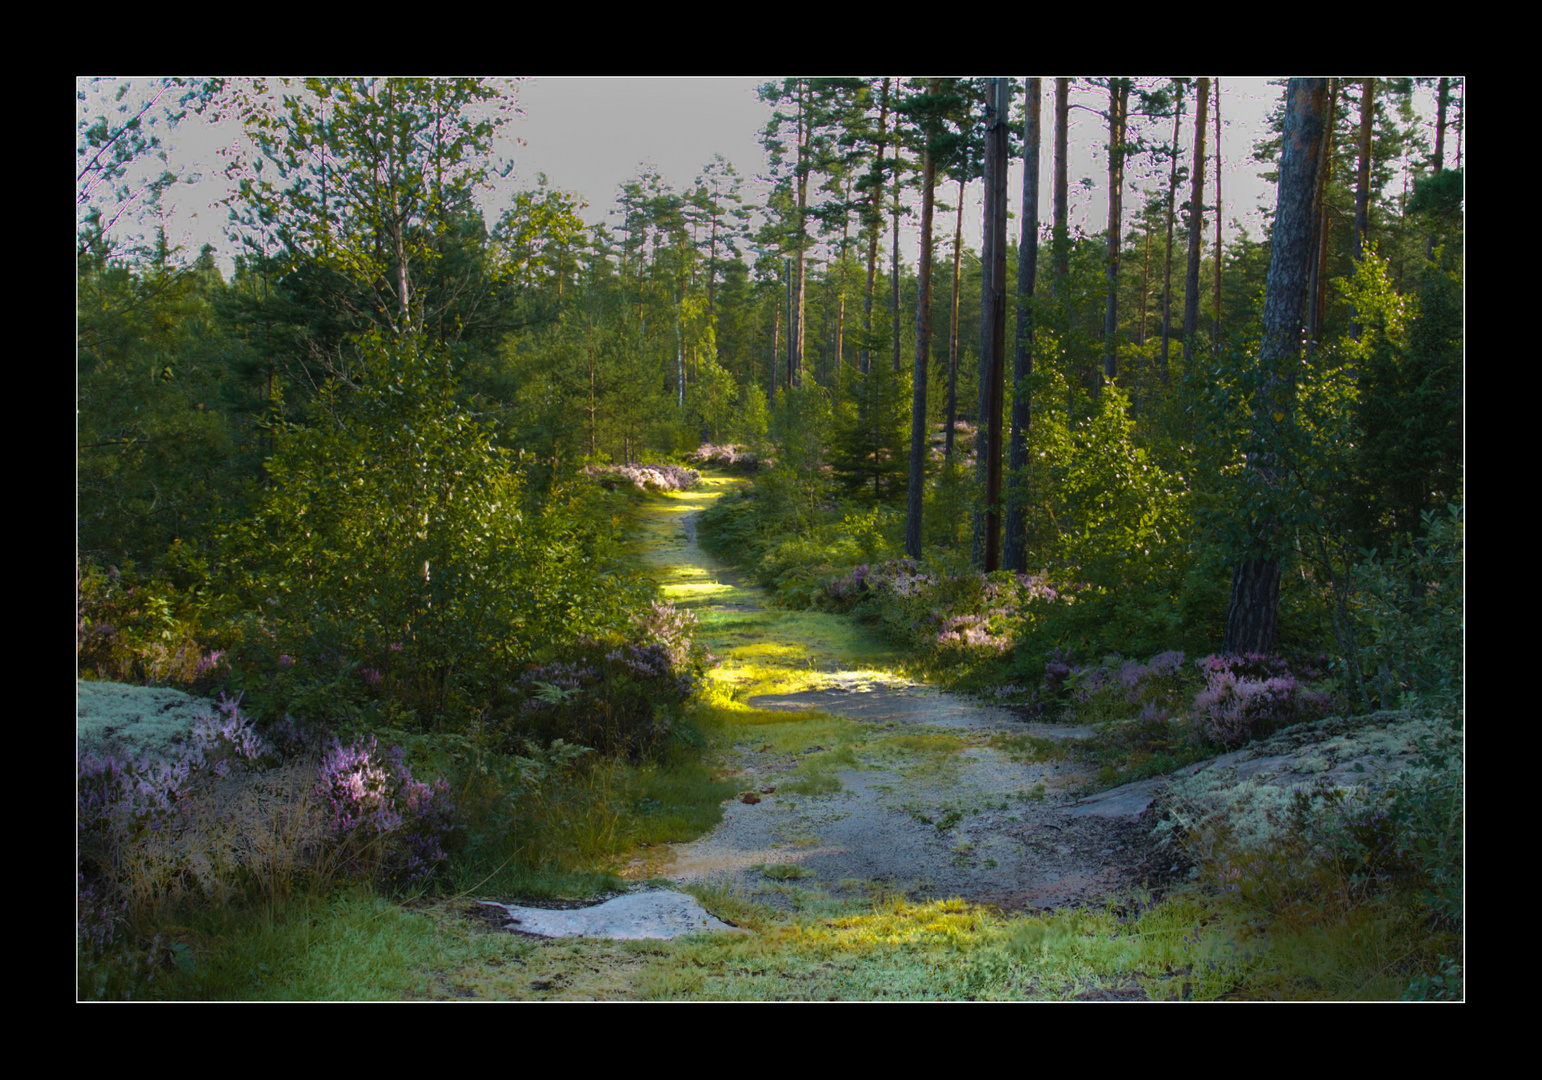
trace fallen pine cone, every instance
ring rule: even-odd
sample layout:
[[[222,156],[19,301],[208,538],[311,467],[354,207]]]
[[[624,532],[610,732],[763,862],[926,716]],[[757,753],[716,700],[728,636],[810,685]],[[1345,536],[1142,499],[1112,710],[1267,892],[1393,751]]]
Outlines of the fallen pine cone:
[[[741,801],[746,804],[755,804],[761,801],[758,795],[753,792],[747,792],[742,795]]]

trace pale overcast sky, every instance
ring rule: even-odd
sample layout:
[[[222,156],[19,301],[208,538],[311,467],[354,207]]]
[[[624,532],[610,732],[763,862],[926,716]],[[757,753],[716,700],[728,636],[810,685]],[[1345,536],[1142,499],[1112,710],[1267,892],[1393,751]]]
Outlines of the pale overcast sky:
[[[677,191],[687,188],[714,154],[722,154],[746,179],[746,202],[753,202],[765,189],[754,181],[770,168],[757,136],[770,113],[755,92],[769,77],[629,77],[541,78],[524,80],[516,93],[522,116],[506,128],[507,143],[499,149],[516,163],[510,190],[535,186],[537,173],[544,172],[552,186],[579,194],[588,201],[587,221],[615,223],[609,216],[619,185],[635,176],[643,164],[653,164]],[[1237,219],[1256,237],[1263,227],[1260,206],[1272,203],[1273,187],[1260,180],[1250,153],[1283,89],[1262,78],[1222,77],[1224,230],[1229,241]],[[233,249],[222,233],[226,214],[216,203],[226,192],[215,150],[238,141],[239,132],[193,119],[167,135],[172,161],[204,176],[201,183],[177,186],[168,197],[168,232],[192,254],[206,241],[214,243],[227,269]],[[1072,109],[1069,134],[1072,225],[1090,233],[1106,228],[1106,122],[1089,111]],[[1141,203],[1133,189],[1165,189],[1167,164],[1145,157],[1126,170],[1125,227]],[[1046,77],[1043,102],[1045,138],[1041,153],[1041,222],[1049,218],[1054,83]],[[965,243],[980,247],[979,182],[971,185],[965,207]],[[1089,87],[1073,87],[1073,102],[1103,108],[1107,96]],[[920,241],[914,227],[902,228],[902,253],[913,266]],[[1015,216],[1020,210],[1022,180],[1020,164],[1009,179],[1009,203]],[[1182,144],[1189,159],[1193,132],[1193,94],[1188,95]],[[1153,142],[1171,138],[1171,121],[1148,133]],[[951,204],[957,188],[949,183],[938,197]],[[935,235],[951,240],[951,228],[939,223]],[[500,208],[509,192],[494,194],[492,203]],[[1206,196],[1213,199],[1213,175],[1207,177]],[[1078,184],[1084,176],[1093,181],[1090,190]],[[1213,115],[1207,140],[1213,142]],[[1433,105],[1419,111],[1433,116]]]

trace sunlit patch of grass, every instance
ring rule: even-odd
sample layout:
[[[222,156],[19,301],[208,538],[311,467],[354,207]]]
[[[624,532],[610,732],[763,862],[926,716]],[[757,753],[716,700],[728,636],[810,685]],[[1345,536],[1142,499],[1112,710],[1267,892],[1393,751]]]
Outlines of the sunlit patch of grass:
[[[713,722],[719,726],[724,737],[779,754],[800,754],[840,746],[848,747],[864,740],[870,732],[859,722],[813,710],[801,711],[770,710],[743,708],[717,711]]]
[[[813,872],[796,863],[776,863],[757,867],[766,878],[780,881],[811,877],[814,876]]]
[[[781,917],[774,909],[753,901],[738,888],[722,880],[689,883],[680,887],[681,890],[695,897],[710,914],[734,926],[757,931],[772,925]]]
[[[1063,760],[1071,757],[1074,749],[1073,740],[1042,737],[1024,733],[993,733],[989,739],[989,746],[1004,753],[1013,760],[1025,764]]]
[[[967,740],[948,734],[908,734],[890,737],[877,741],[873,744],[874,751],[880,754],[892,752],[938,757],[947,757],[958,753],[968,746]]]

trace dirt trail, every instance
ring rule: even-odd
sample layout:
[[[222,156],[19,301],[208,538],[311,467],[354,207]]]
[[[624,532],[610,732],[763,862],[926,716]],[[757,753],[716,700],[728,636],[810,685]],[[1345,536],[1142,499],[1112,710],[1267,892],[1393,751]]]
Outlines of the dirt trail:
[[[1023,722],[1008,710],[984,706],[893,674],[891,653],[855,620],[839,616],[771,610],[760,590],[741,581],[698,546],[694,516],[733,481],[714,480],[705,492],[687,493],[650,509],[648,559],[661,575],[667,597],[698,612],[703,640],[725,661],[718,675],[731,684],[750,681],[738,673],[752,665],[760,681],[780,667],[797,689],[745,697],[747,706],[805,715],[814,723],[822,712],[860,722],[861,736],[842,747],[811,746],[787,754],[749,740],[735,746],[728,761],[746,797],[725,804],[723,822],[708,835],[632,867],[632,876],[662,876],[680,883],[721,881],[776,906],[795,906],[799,889],[864,890],[922,898],[960,897],[1014,911],[1096,901],[1146,875],[1150,828],[1135,819],[1140,803],[1076,803],[1074,793],[1091,778],[1058,752],[1053,742],[1088,736],[1090,728]]]

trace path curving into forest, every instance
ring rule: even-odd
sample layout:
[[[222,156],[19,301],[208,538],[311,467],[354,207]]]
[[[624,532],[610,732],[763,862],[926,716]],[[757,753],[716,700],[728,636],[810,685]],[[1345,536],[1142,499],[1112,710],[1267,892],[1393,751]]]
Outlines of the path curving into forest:
[[[697,489],[650,501],[643,510],[644,558],[669,600],[698,614],[700,639],[723,661],[712,674],[720,690],[732,695],[746,722],[722,764],[741,790],[710,834],[633,860],[626,876],[725,885],[773,906],[796,908],[802,890],[817,889],[925,899],[959,898],[1018,911],[1096,902],[1152,875],[1150,824],[1139,817],[1149,798],[1075,799],[1091,778],[1068,751],[1068,742],[1091,734],[1089,727],[1025,722],[1007,709],[988,707],[900,675],[898,655],[858,620],[840,615],[777,610],[762,592],[703,549],[696,535],[696,516],[742,480],[706,476]]]

